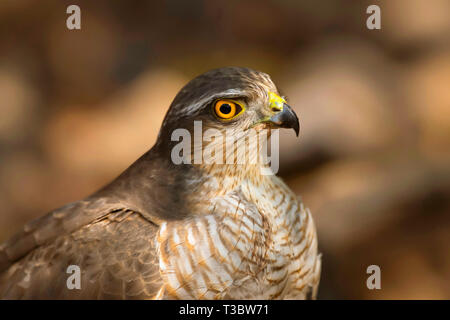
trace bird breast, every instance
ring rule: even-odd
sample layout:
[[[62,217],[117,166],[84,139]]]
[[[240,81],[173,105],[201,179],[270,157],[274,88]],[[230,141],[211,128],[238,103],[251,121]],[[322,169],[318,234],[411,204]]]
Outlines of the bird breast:
[[[281,180],[273,176],[264,184],[255,185],[245,180],[236,191],[212,200],[209,208],[205,208],[210,214],[193,217],[181,222],[167,222],[162,225],[157,240],[160,258],[160,272],[164,282],[164,298],[181,299],[254,299],[301,298],[315,285],[315,278],[318,271],[317,243],[314,226],[309,213],[295,196]]]

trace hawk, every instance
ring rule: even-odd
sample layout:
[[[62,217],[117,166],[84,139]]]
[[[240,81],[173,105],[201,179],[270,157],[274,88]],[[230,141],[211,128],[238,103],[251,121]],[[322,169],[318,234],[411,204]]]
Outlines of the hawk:
[[[248,138],[249,132],[272,132],[277,128],[293,128],[298,136],[299,126],[298,118],[267,74],[246,68],[228,67],[209,71],[191,80],[175,97],[164,119],[156,144],[112,182],[84,200],[73,202],[51,212],[25,225],[22,231],[0,246],[0,297],[4,299],[303,299],[316,297],[321,267],[321,259],[318,253],[315,226],[310,212],[280,178],[262,170],[268,166],[250,156],[261,152],[261,144],[252,142],[246,152],[235,152],[228,139],[217,139],[207,133],[212,131],[237,137],[234,142]],[[178,128],[194,136],[180,162],[174,160],[174,151],[180,140],[175,140],[173,134]],[[222,162],[195,161],[197,151],[202,152],[212,146],[217,151],[223,146],[227,147]],[[71,265],[79,268],[79,288],[68,287],[68,269]],[[205,144],[199,148],[194,135],[200,122]]]

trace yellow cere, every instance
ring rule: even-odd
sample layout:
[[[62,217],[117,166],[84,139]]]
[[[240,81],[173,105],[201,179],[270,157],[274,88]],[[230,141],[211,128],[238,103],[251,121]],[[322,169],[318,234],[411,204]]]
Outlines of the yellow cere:
[[[286,103],[286,100],[279,96],[275,93],[271,92],[268,92],[269,97],[269,101],[271,109],[283,110],[283,104]]]

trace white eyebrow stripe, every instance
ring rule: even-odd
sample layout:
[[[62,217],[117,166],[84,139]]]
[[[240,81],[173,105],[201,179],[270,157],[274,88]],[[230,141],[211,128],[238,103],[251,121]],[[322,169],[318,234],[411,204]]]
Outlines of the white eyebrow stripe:
[[[243,91],[239,89],[229,89],[222,92],[220,92],[211,96],[204,96],[203,98],[199,100],[195,103],[186,107],[183,111],[184,116],[185,115],[191,115],[193,114],[208,102],[221,97],[226,98],[240,96],[246,96],[245,91]]]

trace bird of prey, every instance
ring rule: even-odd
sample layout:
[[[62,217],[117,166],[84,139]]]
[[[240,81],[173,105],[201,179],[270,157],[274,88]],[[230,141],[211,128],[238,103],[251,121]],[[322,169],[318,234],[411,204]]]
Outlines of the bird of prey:
[[[228,152],[229,140],[214,139],[206,133],[211,129],[240,137],[236,141],[246,138],[247,132],[266,130],[272,132],[278,128],[293,128],[298,136],[299,126],[298,118],[267,74],[246,68],[226,67],[207,72],[193,79],[177,94],[164,119],[155,145],[112,182],[87,198],[66,205],[25,225],[20,232],[0,246],[0,298],[5,299],[307,299],[316,297],[321,267],[321,259],[318,253],[315,226],[311,215],[298,198],[277,176],[263,173],[260,161],[250,161],[245,157],[253,152],[260,152],[260,144],[253,143],[246,153]],[[195,161],[195,137],[191,141],[191,154],[183,155],[182,161],[174,161],[174,149],[180,141],[173,138],[173,134],[178,128],[195,136],[196,123],[201,123],[201,130],[206,137],[202,150],[211,145],[218,147],[226,144],[225,162]],[[70,269],[73,265],[78,268],[79,286],[69,286]],[[227,161],[241,157],[246,161]]]

